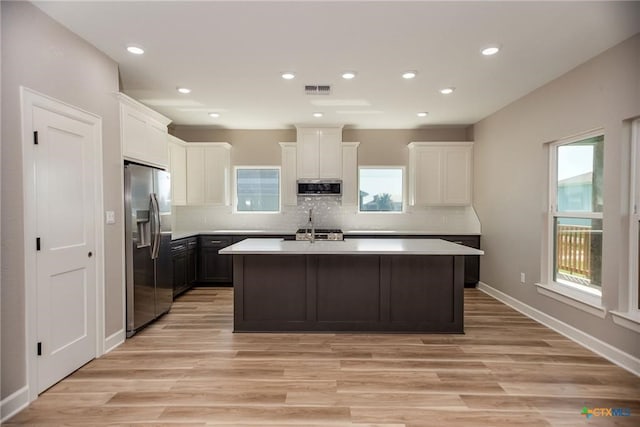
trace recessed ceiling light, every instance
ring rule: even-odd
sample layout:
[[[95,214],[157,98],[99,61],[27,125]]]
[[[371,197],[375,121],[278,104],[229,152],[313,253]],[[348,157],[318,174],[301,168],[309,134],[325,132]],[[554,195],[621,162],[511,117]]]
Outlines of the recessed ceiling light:
[[[131,53],[136,55],[140,55],[144,54],[144,49],[139,46],[135,45],[131,45],[127,46],[127,51]]]
[[[440,89],[440,93],[445,95],[453,93],[455,89],[454,87],[445,87],[447,88]]]
[[[416,71],[407,71],[403,73],[402,76],[405,79],[412,79],[416,77],[417,73]]]
[[[323,117],[323,113],[321,112],[315,112],[314,111],[313,116],[317,118]]]
[[[496,45],[491,45],[493,46],[488,46],[482,49],[481,51],[482,55],[486,56],[490,56],[494,55],[499,52],[500,48],[500,47]]]
[[[285,72],[281,74],[281,76],[283,79],[290,80],[295,78],[295,74],[292,72]]]
[[[187,94],[191,92],[191,89],[184,87],[179,87],[178,86],[177,91],[183,94]]]
[[[220,114],[216,112],[212,112],[208,114],[208,115],[213,118],[217,118],[221,115]]]
[[[419,117],[425,117],[429,114],[426,112],[418,112],[417,115]]]
[[[342,78],[345,79],[349,80],[355,78],[356,74],[355,72],[349,71],[348,72],[344,72],[342,75]]]

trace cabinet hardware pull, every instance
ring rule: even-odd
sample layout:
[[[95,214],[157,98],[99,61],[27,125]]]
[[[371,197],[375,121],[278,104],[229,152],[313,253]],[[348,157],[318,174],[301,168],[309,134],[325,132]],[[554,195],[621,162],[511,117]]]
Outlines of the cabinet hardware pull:
[[[211,240],[210,243],[214,244],[218,244],[223,242],[220,240]]]

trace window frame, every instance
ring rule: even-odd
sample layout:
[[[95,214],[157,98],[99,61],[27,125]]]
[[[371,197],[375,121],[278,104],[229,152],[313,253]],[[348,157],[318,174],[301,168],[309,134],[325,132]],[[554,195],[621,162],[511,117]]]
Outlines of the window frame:
[[[396,166],[392,165],[377,166],[373,165],[359,165],[357,168],[357,196],[356,194],[357,202],[357,213],[360,214],[401,214],[406,212],[407,204],[407,184],[406,167],[403,165]],[[360,199],[360,171],[363,169],[399,169],[402,173],[402,209],[398,211],[373,211],[361,210]]]
[[[628,265],[628,287],[620,293],[619,309],[611,311],[613,322],[618,325],[636,332],[640,334],[640,226],[640,118],[632,121],[631,126],[629,184],[629,224]]]
[[[631,153],[630,178],[629,235],[629,297],[626,309],[638,319],[640,319],[640,210],[640,119],[635,119],[632,124]]]
[[[547,284],[559,292],[567,291],[573,297],[585,296],[591,305],[601,306],[602,288],[602,282],[599,289],[590,286],[564,282],[554,281],[555,263],[555,226],[557,218],[573,218],[597,220],[604,222],[604,212],[558,211],[557,203],[558,193],[558,147],[567,145],[594,137],[605,136],[602,128],[588,132],[565,138],[549,143],[549,172],[546,231],[547,246],[546,251],[547,272],[546,277]],[[604,252],[603,255],[602,266],[604,266]],[[604,223],[603,225],[603,237],[604,235]]]
[[[237,165],[233,167],[233,198],[233,214],[278,214],[282,212],[282,166],[264,165]],[[257,169],[278,170],[278,207],[277,211],[246,211],[238,210],[238,178],[237,176],[238,170],[255,170]]]

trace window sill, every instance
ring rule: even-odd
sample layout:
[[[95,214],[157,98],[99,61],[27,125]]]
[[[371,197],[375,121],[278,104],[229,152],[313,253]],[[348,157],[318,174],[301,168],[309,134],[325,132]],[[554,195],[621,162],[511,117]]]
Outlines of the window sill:
[[[602,297],[567,286],[553,283],[549,285],[536,283],[537,289],[539,293],[591,314],[600,318],[605,318],[607,311],[602,305],[601,298]]]
[[[611,311],[613,322],[618,325],[634,331],[640,333],[640,312],[627,312]]]

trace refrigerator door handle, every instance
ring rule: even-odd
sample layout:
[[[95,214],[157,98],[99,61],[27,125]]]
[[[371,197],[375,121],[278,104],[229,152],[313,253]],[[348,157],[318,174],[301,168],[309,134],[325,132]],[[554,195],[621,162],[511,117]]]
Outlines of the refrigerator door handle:
[[[149,250],[151,259],[154,259],[155,247],[155,242],[156,238],[155,233],[156,228],[155,221],[156,223],[155,207],[153,197],[153,193],[151,193],[149,197],[149,213],[150,231],[149,229],[150,236],[149,245]]]
[[[161,230],[160,217],[160,211],[156,193],[151,193],[151,198],[153,209],[152,213],[154,230],[152,249],[152,259],[157,259],[159,255],[160,245]]]

